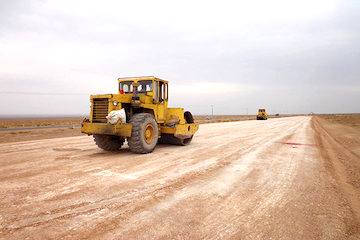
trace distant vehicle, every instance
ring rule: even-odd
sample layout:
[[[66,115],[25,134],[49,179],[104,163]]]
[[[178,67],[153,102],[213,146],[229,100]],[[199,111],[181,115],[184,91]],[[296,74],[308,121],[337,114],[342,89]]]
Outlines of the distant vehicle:
[[[257,116],[257,120],[267,120],[268,118],[268,116],[265,109],[259,109],[258,112]]]

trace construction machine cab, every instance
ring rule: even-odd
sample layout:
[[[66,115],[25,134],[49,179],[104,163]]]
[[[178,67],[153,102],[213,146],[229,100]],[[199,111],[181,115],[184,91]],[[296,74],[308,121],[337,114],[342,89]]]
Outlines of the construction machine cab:
[[[119,84],[119,94],[123,94],[144,95],[145,96],[151,97],[153,103],[163,103],[168,101],[168,82],[164,80],[150,76],[150,77],[125,78],[118,78]]]

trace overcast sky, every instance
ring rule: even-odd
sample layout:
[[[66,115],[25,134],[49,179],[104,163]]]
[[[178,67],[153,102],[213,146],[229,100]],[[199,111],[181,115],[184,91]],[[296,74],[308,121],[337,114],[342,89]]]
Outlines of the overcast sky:
[[[360,0],[306,0],[292,1],[288,0],[210,1],[145,1],[34,1],[0,0],[0,115],[29,114],[87,114],[89,110],[89,93],[117,93],[117,77],[145,75],[154,75],[170,81],[170,106],[182,106],[196,114],[209,114],[213,105],[216,114],[236,114],[255,113],[258,107],[265,107],[272,113],[349,112],[360,112]]]

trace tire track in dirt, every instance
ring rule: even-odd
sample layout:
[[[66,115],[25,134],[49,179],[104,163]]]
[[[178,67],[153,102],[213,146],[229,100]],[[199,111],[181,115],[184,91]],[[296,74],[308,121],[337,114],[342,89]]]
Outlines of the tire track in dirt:
[[[165,190],[163,189],[168,189],[172,188],[173,185],[176,185],[176,182],[187,182],[186,179],[192,179],[196,180],[196,178],[192,175],[194,174],[189,174],[189,176],[185,176],[180,178],[174,178],[177,179],[175,183],[171,183],[166,186],[164,186],[160,189],[150,190],[151,191],[142,190],[141,192],[142,196],[131,196],[136,199],[141,199],[145,198],[146,195],[149,195],[149,192],[154,192],[157,196],[163,194],[157,194],[157,192],[162,192]],[[90,204],[93,206],[93,210],[98,210],[102,208],[96,207],[96,202],[92,202],[88,204]],[[103,201],[105,200],[100,200],[99,203],[100,204],[104,205],[104,207],[112,209]],[[91,208],[89,211],[88,209],[81,211],[83,210],[78,209],[80,213],[78,214],[91,212]],[[37,226],[40,224],[36,223],[35,224],[27,225],[30,226]],[[115,196],[114,196],[110,199],[111,203],[113,201]],[[66,216],[71,217],[74,215],[68,214],[66,214]],[[218,168],[224,167],[224,165],[219,165]],[[250,148],[246,151],[248,152],[252,150],[252,148]],[[231,152],[227,155],[232,155],[235,153]],[[254,146],[257,141],[257,140],[253,142]],[[205,174],[209,174],[209,171],[206,171]],[[54,219],[59,219],[59,217],[54,217]],[[142,205],[146,205],[146,203],[141,203]],[[120,207],[124,207],[124,205],[120,205]],[[44,221],[44,223],[48,223],[48,221]],[[122,199],[123,198],[125,196],[121,195]],[[229,148],[233,149],[233,146]],[[170,161],[173,159],[167,159]],[[183,166],[177,166],[181,168]],[[146,188],[144,189],[148,188],[150,187],[144,187]],[[226,156],[223,158],[226,159]],[[272,136],[269,137],[272,138]],[[131,203],[134,204],[134,202]],[[41,213],[40,216],[42,215]],[[22,226],[25,227],[27,226]]]
[[[360,237],[360,184],[353,184],[354,182],[360,183],[360,179],[357,178],[357,176],[353,176],[352,172],[356,169],[360,169],[359,167],[360,157],[349,148],[345,146],[341,141],[337,140],[333,133],[325,129],[324,126],[326,121],[316,117],[312,122],[316,135],[316,141],[320,148],[321,157],[324,165],[328,170],[328,174],[335,180],[338,190],[346,202],[351,206],[352,218],[349,228],[349,234],[353,235],[357,235]],[[347,166],[340,160],[346,159]]]
[[[343,222],[348,213],[333,190],[329,190],[318,161],[317,149],[311,146],[314,140],[309,117],[291,117],[293,118],[203,125],[191,145],[184,147],[160,145],[153,154],[143,155],[131,154],[126,147],[116,154],[97,150],[90,137],[78,137],[18,143],[0,144],[0,174],[1,193],[0,204],[3,213],[0,220],[0,236],[19,239],[26,237],[35,238],[96,239],[100,238],[135,239],[141,238],[216,239],[285,239],[295,234],[300,239],[314,239],[321,234],[329,239],[337,239],[346,226]],[[328,204],[327,196],[332,196],[335,210],[326,209],[330,214],[324,214],[324,206],[316,208],[313,198]],[[336,227],[326,228],[326,221],[338,227],[340,232],[336,234]],[[300,142],[294,147],[280,142]],[[293,224],[286,222],[286,215]]]
[[[56,148],[55,149],[56,152],[56,149],[63,149],[70,148],[73,150],[74,147],[78,148],[78,146],[74,145],[76,146],[71,145],[70,147],[69,143],[65,143],[67,144],[62,144],[61,148],[60,146]],[[30,148],[32,148],[34,147],[33,144],[27,142],[22,145],[25,145],[30,146]],[[53,146],[50,144],[45,144],[44,148],[43,149],[51,148]],[[82,157],[81,153],[80,155],[74,157],[75,161],[77,159],[75,158],[80,158]],[[55,140],[56,143],[61,142],[63,142],[58,139]],[[173,159],[169,158],[168,161],[172,161]],[[179,159],[184,156],[181,156],[177,158]],[[72,138],[70,142],[74,142]],[[93,204],[93,202],[89,202],[89,204]],[[196,154],[193,156],[197,156],[197,153],[193,153]],[[122,197],[125,196],[120,194],[119,198],[121,195]],[[111,201],[111,196],[109,201],[111,202],[113,199]],[[76,193],[76,190],[72,192]],[[37,216],[40,217],[41,215],[41,214]],[[142,191],[142,189],[138,189],[141,191]],[[46,159],[42,160],[45,161],[46,161]],[[114,163],[110,163],[108,164],[112,164]],[[100,203],[103,201],[99,201]],[[95,208],[93,209],[97,209],[99,208]],[[34,149],[31,150],[34,151]],[[79,152],[77,151],[76,151],[77,153]],[[43,159],[41,158],[40,158],[41,160]],[[79,144],[78,142],[77,145]],[[81,169],[81,164],[80,167]],[[116,195],[115,198],[116,200]],[[27,216],[30,217],[32,216]],[[237,140],[236,138],[235,140]],[[38,140],[37,142],[39,142]],[[72,150],[71,152],[73,152]],[[164,170],[166,170],[165,168]],[[114,197],[113,195],[112,197]],[[141,195],[140,197],[142,197]],[[14,218],[13,220],[15,220]],[[35,151],[36,153],[36,150]],[[201,153],[200,154],[201,156]],[[201,159],[200,160],[201,162]],[[160,169],[161,171],[161,168]]]
[[[232,158],[228,165],[222,166],[221,169],[206,179],[206,181],[200,181],[194,185],[189,185],[182,188],[178,192],[178,190],[156,205],[145,211],[146,215],[142,212],[137,216],[133,217],[133,219],[128,222],[127,226],[121,227],[122,231],[111,237],[121,238],[121,236],[128,236],[129,233],[126,233],[126,229],[131,229],[132,233],[138,229],[133,229],[135,225],[140,228],[147,228],[145,227],[141,227],[141,222],[135,220],[140,219],[143,221],[147,221],[147,218],[154,217],[154,214],[160,211],[166,211],[175,205],[187,199],[192,198],[193,195],[200,195],[203,197],[209,195],[215,195],[220,199],[228,199],[234,184],[244,178],[249,174],[249,169],[245,168],[250,165],[256,158],[257,155],[264,151],[270,146],[289,135],[292,135],[297,129],[301,123],[299,123],[276,137],[272,136],[262,137],[265,144],[260,147],[255,143],[251,148],[251,146],[245,151],[240,154],[231,154]],[[208,223],[205,217],[203,226],[209,226],[216,231],[216,229],[222,226],[221,222],[214,221],[214,220],[210,214],[210,220]],[[204,237],[207,239],[211,239],[217,235],[212,234]],[[227,229],[218,229],[221,232]],[[154,220],[150,220],[150,222],[157,222]],[[231,222],[232,218],[227,220]]]

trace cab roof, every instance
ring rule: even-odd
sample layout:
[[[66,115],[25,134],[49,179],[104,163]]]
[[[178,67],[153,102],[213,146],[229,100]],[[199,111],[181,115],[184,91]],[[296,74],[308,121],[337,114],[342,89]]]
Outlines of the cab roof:
[[[149,80],[162,81],[168,83],[168,81],[158,78],[154,76],[140,76],[138,77],[130,77],[118,78],[119,83],[120,82],[125,81],[134,81]]]

